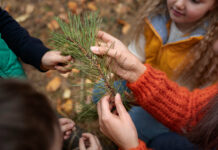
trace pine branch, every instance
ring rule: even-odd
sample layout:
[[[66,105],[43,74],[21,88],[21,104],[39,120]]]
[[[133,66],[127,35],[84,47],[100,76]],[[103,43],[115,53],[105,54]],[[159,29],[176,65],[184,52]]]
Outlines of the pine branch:
[[[127,109],[127,110],[131,107],[129,101],[125,96],[125,94],[120,92],[124,88],[120,81],[120,85],[114,85],[115,79],[117,77],[114,77],[110,67],[107,63],[107,55],[99,56],[95,55],[90,51],[90,47],[96,44],[96,36],[99,29],[101,23],[101,19],[97,18],[98,14],[95,13],[86,14],[82,17],[74,15],[73,17],[69,12],[69,22],[67,23],[58,18],[55,18],[59,24],[61,28],[62,33],[53,32],[51,40],[51,46],[57,50],[61,51],[62,55],[69,55],[73,57],[77,62],[73,64],[73,67],[79,69],[85,81],[86,78],[91,79],[93,83],[99,82],[97,85],[93,84],[92,83],[92,87],[97,86],[96,88],[101,89],[98,93],[93,94],[100,99],[106,92],[115,97],[115,93],[119,92],[121,93],[124,105]],[[95,108],[90,105],[85,104],[85,96],[80,97],[84,97],[84,101],[82,103],[83,111],[76,116],[77,120],[82,120],[91,118],[95,118],[97,115]],[[86,89],[86,85],[84,86],[82,82],[80,86],[82,88],[81,91],[83,95],[87,93]],[[111,48],[110,46],[108,50]]]

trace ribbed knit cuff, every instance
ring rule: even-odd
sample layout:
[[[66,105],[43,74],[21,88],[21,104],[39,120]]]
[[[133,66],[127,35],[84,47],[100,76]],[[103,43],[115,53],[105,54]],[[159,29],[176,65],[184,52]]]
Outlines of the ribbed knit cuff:
[[[138,142],[139,140],[139,145],[135,148],[128,149],[131,150],[150,150],[152,149],[147,148],[146,143],[145,143],[141,140],[139,138]]]
[[[165,80],[167,78],[165,74],[165,73],[162,72],[158,70],[152,68],[149,64],[145,64],[146,68],[146,69],[145,73],[141,75],[137,81],[132,83],[127,83],[127,85],[131,90],[134,94],[136,98],[140,100],[141,99],[146,95],[152,92],[153,92],[152,88],[153,90],[157,85],[157,87],[160,86],[160,82]],[[145,89],[144,88],[152,89],[147,91],[149,92],[144,93]]]
[[[152,150],[148,148],[147,148],[146,144],[141,140],[139,139],[138,138],[139,144],[137,147],[129,149],[130,150]],[[119,150],[123,150],[121,149],[119,148]]]

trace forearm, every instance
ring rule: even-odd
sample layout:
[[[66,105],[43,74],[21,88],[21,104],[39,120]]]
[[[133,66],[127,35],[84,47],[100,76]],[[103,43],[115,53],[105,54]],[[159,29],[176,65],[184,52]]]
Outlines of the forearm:
[[[178,86],[175,82],[173,82],[167,78],[165,74],[152,68],[148,65],[146,65],[146,70],[144,74],[140,76],[140,77],[136,82],[132,83],[128,83],[128,87],[132,90],[135,97],[138,103],[158,120],[160,121],[171,129],[180,132],[182,128],[184,128],[191,119],[194,119],[194,117],[204,106],[208,104],[209,100],[217,94],[217,85],[212,86],[204,89],[199,89],[191,92],[187,89],[183,87]],[[196,125],[196,120],[193,120],[192,125]]]
[[[39,39],[34,38],[30,36],[28,32],[17,23],[8,13],[0,8],[0,32],[2,35],[2,37],[7,44],[17,56],[21,58],[24,62],[32,65],[39,69],[40,69],[41,59],[42,57],[48,50]]]

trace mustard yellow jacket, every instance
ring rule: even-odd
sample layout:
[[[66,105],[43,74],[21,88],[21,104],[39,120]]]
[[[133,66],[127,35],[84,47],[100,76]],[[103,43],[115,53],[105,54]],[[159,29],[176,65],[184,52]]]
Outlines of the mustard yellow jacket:
[[[182,37],[182,38],[177,40],[170,43],[167,43],[169,34],[171,21],[164,16],[158,16],[151,19],[146,19],[145,22],[146,22],[144,30],[144,35],[146,40],[145,49],[146,59],[146,63],[150,64],[154,67],[165,72],[168,76],[170,78],[175,80],[178,77],[175,72],[178,67],[180,66],[187,54],[193,46],[194,45],[200,41],[205,33],[205,30],[202,28],[197,29],[191,33],[187,36]]]

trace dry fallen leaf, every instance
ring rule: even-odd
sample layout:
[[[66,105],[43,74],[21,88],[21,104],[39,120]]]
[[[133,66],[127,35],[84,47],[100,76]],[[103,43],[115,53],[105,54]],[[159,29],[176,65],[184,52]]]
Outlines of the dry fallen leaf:
[[[62,97],[64,99],[69,99],[71,95],[71,90],[67,88],[67,89],[64,90]]]
[[[92,11],[96,11],[97,9],[97,8],[94,2],[89,2],[87,5],[88,9],[90,9]]]
[[[60,26],[59,25],[57,21],[56,20],[52,20],[49,24],[48,22],[48,25],[47,25],[50,30],[55,30],[59,29]]]
[[[47,85],[46,87],[46,91],[51,92],[53,92],[57,91],[60,87],[61,83],[61,79],[58,77],[54,77]]]
[[[59,13],[59,18],[65,21],[65,22],[69,22],[68,16],[67,13],[61,13],[60,15]]]
[[[10,12],[11,7],[12,6],[8,5],[4,8],[7,12]]]
[[[65,78],[68,78],[70,74],[69,72],[65,73],[60,73],[61,76]]]
[[[62,110],[61,105],[61,99],[57,99],[57,103],[56,108],[57,112],[63,116],[67,116],[66,115]]]
[[[29,14],[30,14],[34,11],[35,7],[33,4],[28,4],[26,7],[26,13]]]
[[[68,8],[74,13],[78,12],[77,11],[77,9],[78,7],[76,2],[69,1],[71,2],[68,2]]]
[[[124,35],[127,34],[131,27],[131,25],[129,24],[125,24],[122,29],[122,32]]]
[[[91,80],[87,79],[85,81],[86,84],[91,84],[93,82]]]
[[[79,73],[80,71],[80,70],[73,68],[72,71],[74,73]]]
[[[73,101],[71,99],[67,99],[69,100],[65,100],[67,101],[61,105],[61,109],[68,114],[71,114],[73,109]]]
[[[25,14],[20,16],[14,19],[16,20],[16,21],[20,23],[25,21],[31,16],[29,14]]]
[[[115,10],[118,15],[122,15],[127,13],[129,11],[129,7],[123,4],[124,3],[120,3],[116,6]]]
[[[118,23],[122,25],[123,27],[122,28],[122,32],[123,34],[127,34],[131,27],[131,25],[125,21],[120,19],[118,19]]]

